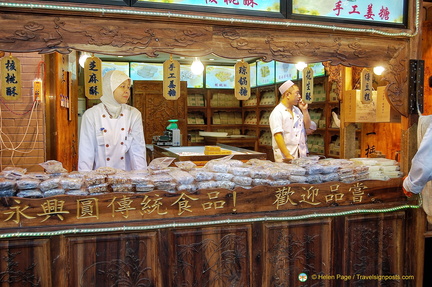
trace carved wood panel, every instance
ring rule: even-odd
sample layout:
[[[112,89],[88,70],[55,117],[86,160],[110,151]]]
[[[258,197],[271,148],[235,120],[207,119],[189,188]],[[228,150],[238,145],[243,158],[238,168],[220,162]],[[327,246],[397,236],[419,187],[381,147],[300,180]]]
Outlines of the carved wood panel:
[[[51,263],[53,259],[50,252],[50,239],[19,240],[13,239],[6,241],[0,241],[0,286],[27,286],[31,287],[40,286],[52,286],[51,275],[52,274]]]
[[[410,274],[404,274],[403,264],[404,254],[398,251],[404,244],[404,239],[405,235],[403,226],[404,226],[405,213],[395,213],[378,215],[358,216],[348,218],[345,223],[345,233],[344,244],[345,248],[343,263],[343,270],[344,274],[353,275],[352,280],[347,281],[347,286],[368,286],[372,281],[360,276],[377,275],[386,275],[391,276],[396,275],[401,276]],[[383,280],[386,286],[402,286],[409,281],[400,280]]]
[[[158,264],[157,242],[156,232],[149,232],[144,234],[127,234],[97,235],[68,238],[66,243],[68,250],[66,265],[69,271],[68,274],[67,286],[84,287],[115,286],[161,286],[161,269]]]
[[[408,101],[406,96],[408,91],[407,79],[409,47],[409,40],[402,38],[363,34],[352,34],[348,32],[309,31],[305,29],[289,30],[280,27],[274,28],[239,27],[213,24],[206,22],[193,24],[181,22],[148,21],[131,17],[126,18],[122,15],[110,15],[110,19],[100,15],[96,17],[90,13],[75,16],[0,12],[0,51],[19,52],[38,51],[42,53],[60,52],[65,53],[76,50],[116,55],[132,55],[145,54],[152,57],[162,52],[191,57],[206,55],[213,53],[222,57],[239,59],[249,57],[261,58],[266,61],[275,60],[294,64],[300,60],[308,62],[328,62],[332,65],[371,67],[384,63],[388,66],[384,78],[389,84],[387,91],[389,100],[394,108],[404,116],[408,116]]]
[[[209,228],[193,230],[183,230],[173,231],[170,247],[170,261],[173,265],[171,272],[171,282],[170,286],[189,286],[193,287],[210,286],[218,287],[227,286],[252,286],[250,277],[253,272],[250,270],[251,262],[251,243],[250,239],[251,233],[250,225],[224,228]]]
[[[296,222],[289,222],[281,224],[266,224],[264,233],[265,239],[265,252],[264,256],[265,264],[264,278],[261,286],[279,286],[283,287],[294,286],[302,286],[299,278],[300,274],[304,273],[309,277],[305,286],[315,286],[316,283],[320,286],[330,286],[330,280],[320,280],[314,279],[313,275],[331,275],[331,265],[332,220],[328,219],[319,220]]]
[[[182,141],[183,145],[187,144],[186,122],[187,98],[187,86],[186,82],[180,82],[180,97],[176,100],[168,100],[163,97],[163,83],[160,81],[134,81],[133,92],[133,106],[140,110],[142,114],[146,144],[152,143],[153,136],[158,136],[162,135],[168,125],[168,120],[173,119],[178,119],[178,126],[182,134]]]

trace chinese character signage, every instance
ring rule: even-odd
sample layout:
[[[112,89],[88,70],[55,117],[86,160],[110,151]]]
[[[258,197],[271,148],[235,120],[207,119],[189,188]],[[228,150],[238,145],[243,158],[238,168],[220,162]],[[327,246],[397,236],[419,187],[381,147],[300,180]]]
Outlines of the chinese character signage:
[[[373,101],[372,96],[372,84],[373,76],[369,69],[363,69],[361,73],[361,102],[364,104],[368,104],[372,102]]]
[[[10,56],[8,57],[6,56],[1,59],[0,65],[1,63],[0,77],[1,75],[1,94],[5,100],[18,100],[21,95],[21,68],[20,61],[18,58]]]
[[[237,62],[235,66],[235,97],[239,100],[248,100],[251,94],[250,89],[250,69],[249,64],[245,62],[242,60],[241,62]]]
[[[84,66],[84,74],[85,92],[85,96],[89,99],[99,99],[102,95],[102,61],[98,58],[93,56],[86,59]]]
[[[311,67],[307,67],[303,69],[302,74],[303,72],[302,87],[302,93],[303,101],[309,104],[313,102],[313,91],[314,87],[313,76],[313,71]]]
[[[401,196],[400,185],[400,179],[394,179],[386,183],[386,189],[379,189],[383,184],[379,181],[365,181],[348,183],[336,182],[329,184],[294,184],[276,187],[258,188],[240,192],[233,190],[221,189],[203,190],[195,194],[187,192],[169,193],[169,197],[165,191],[156,191],[145,193],[127,193],[113,192],[104,194],[83,196],[69,196],[65,195],[36,199],[14,197],[9,199],[7,205],[0,207],[0,224],[1,228],[8,227],[48,225],[64,225],[80,223],[91,224],[89,223],[118,222],[133,220],[148,220],[191,217],[196,216],[212,216],[224,214],[238,214],[254,212],[268,212],[312,207],[325,209],[334,205],[343,206],[349,206],[373,203],[377,201],[400,201]],[[365,196],[372,191],[374,196]]]
[[[170,59],[164,62],[163,67],[163,95],[165,99],[170,100],[177,100],[180,96],[180,65],[178,61],[174,60],[170,56]]]
[[[132,6],[140,6],[157,8],[169,8],[174,9],[208,11],[215,12],[226,10],[238,10],[246,12],[245,15],[249,12],[274,13],[280,13],[281,9],[280,0],[209,0],[169,0],[171,1],[163,0],[138,0]]]
[[[381,0],[324,0],[320,1],[306,0],[307,1],[296,0],[292,1],[292,15],[298,15],[326,18],[330,18],[326,20],[333,21],[336,19],[345,20],[351,20],[355,22],[365,21],[371,24],[379,24],[404,25],[406,21],[406,17],[407,1]]]

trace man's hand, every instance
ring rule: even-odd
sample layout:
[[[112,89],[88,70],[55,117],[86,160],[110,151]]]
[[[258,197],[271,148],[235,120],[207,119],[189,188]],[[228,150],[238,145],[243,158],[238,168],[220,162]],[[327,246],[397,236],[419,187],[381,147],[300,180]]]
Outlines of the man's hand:
[[[300,99],[299,101],[299,105],[298,103],[299,108],[303,111],[308,109],[308,105],[307,103],[302,100],[304,99]]]

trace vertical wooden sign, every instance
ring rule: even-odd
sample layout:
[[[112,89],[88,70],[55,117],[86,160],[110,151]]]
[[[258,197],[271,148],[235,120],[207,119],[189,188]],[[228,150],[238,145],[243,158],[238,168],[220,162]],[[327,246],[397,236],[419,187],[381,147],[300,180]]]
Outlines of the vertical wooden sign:
[[[302,83],[302,89],[303,101],[309,104],[313,102],[313,90],[314,86],[313,77],[313,72],[312,68],[308,67],[305,67],[302,72],[303,76]]]
[[[164,62],[163,67],[163,95],[165,99],[170,100],[177,100],[180,96],[180,65],[178,61],[172,59],[172,57],[170,54],[170,59]]]
[[[84,66],[84,72],[85,92],[85,96],[89,99],[99,99],[102,95],[102,61],[98,58],[93,56],[86,59]]]
[[[241,62],[237,62],[235,66],[235,97],[239,100],[245,100],[249,99],[251,95],[250,86],[250,65],[242,60]]]
[[[16,100],[20,99],[21,95],[21,66],[20,61],[18,58],[11,56],[7,57],[3,57],[0,62],[1,66],[0,72],[1,78],[1,95],[7,100]]]
[[[373,78],[372,74],[370,70],[366,68],[362,70],[361,75],[361,101],[363,104],[367,104],[372,102],[373,101],[372,94],[373,87],[372,82]]]

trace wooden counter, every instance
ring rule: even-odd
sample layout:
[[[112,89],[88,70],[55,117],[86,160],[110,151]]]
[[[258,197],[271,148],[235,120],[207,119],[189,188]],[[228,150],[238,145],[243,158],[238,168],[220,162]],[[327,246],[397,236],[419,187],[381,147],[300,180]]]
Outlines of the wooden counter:
[[[204,146],[187,146],[177,147],[161,146],[153,145],[153,158],[164,157],[172,157],[176,158],[176,161],[191,161],[195,162],[199,166],[204,165],[210,160],[221,158],[227,155],[204,155]],[[233,157],[231,158],[243,161],[247,161],[251,159],[266,159],[266,154],[264,153],[223,144],[216,144],[223,149],[231,150]]]
[[[2,282],[16,282],[8,286],[67,286],[118,286],[120,281],[129,286],[300,286],[299,277],[307,276],[307,286],[340,286],[345,283],[349,286],[379,286],[381,281],[366,279],[360,276],[383,275],[390,276],[414,275],[411,279],[393,279],[392,286],[415,285],[416,265],[410,264],[410,249],[416,230],[410,227],[414,213],[420,212],[416,199],[408,201],[401,191],[401,178],[387,181],[369,181],[349,183],[331,182],[320,184],[294,184],[282,187],[255,187],[251,189],[238,188],[234,190],[202,190],[197,193],[183,193],[173,194],[162,191],[154,191],[147,193],[113,193],[90,196],[58,196],[40,199],[2,198],[0,209],[0,242]],[[338,275],[354,276],[350,280],[336,279]]]

